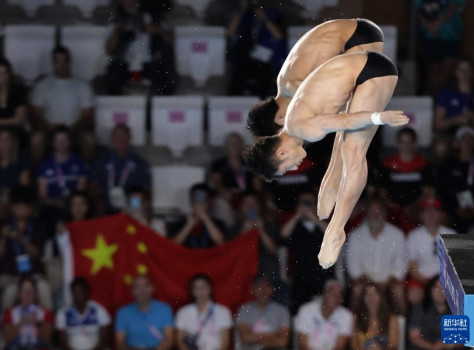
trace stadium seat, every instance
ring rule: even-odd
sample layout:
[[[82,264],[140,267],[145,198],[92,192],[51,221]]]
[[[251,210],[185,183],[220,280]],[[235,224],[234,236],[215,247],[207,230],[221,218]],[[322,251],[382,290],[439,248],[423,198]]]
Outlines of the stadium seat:
[[[217,75],[223,75],[225,72],[225,55],[226,45],[224,33],[226,28],[220,27],[192,26],[179,26],[175,28],[175,57],[178,74],[191,76],[197,86],[202,87],[210,76]]]
[[[243,136],[249,145],[252,141],[251,133],[247,130],[247,120],[248,112],[252,105],[253,105],[260,100],[256,97],[210,97],[208,104],[209,144],[213,146],[224,146],[226,135],[232,132],[236,132]]]
[[[397,53],[398,31],[397,27],[393,26],[380,26],[384,34],[384,54],[389,57],[392,61],[397,62]]]
[[[312,26],[290,26],[288,29],[288,49],[291,50],[291,49],[302,36],[308,31],[314,27]]]
[[[178,209],[182,212],[188,212],[190,209],[189,195],[188,193],[191,186],[205,181],[205,168],[196,166],[178,165],[173,165],[169,166],[158,166],[152,168],[152,184],[153,194],[152,205],[154,210]]]
[[[63,26],[60,30],[62,44],[71,50],[73,61],[73,72],[76,77],[88,81],[92,80],[96,76],[103,73],[107,64],[105,50],[105,42],[110,31],[110,28],[106,26],[81,25],[79,26]]]
[[[12,64],[15,73],[23,77],[27,84],[31,84],[38,76],[50,73],[52,68],[51,57],[51,53],[55,44],[55,27],[50,25],[10,25],[5,27],[4,47],[6,56]]]
[[[418,97],[412,96],[397,96],[392,98],[386,110],[402,110],[410,119],[408,126],[414,129],[418,135],[418,144],[422,147],[430,147],[433,136],[432,130],[433,116],[433,101],[431,97],[427,96],[422,96]],[[382,127],[384,145],[388,147],[395,147],[397,143],[396,140],[396,135],[400,128]]]
[[[54,5],[55,0],[7,0],[7,3],[20,6],[25,12],[28,17],[32,17],[36,15],[37,10],[42,6]]]
[[[100,144],[109,144],[110,138],[110,133],[116,124],[122,123],[128,125],[132,134],[132,144],[135,146],[143,146],[146,142],[146,96],[98,96],[96,99],[96,110],[95,114],[96,126],[96,134]]]
[[[111,0],[62,0],[64,5],[78,7],[84,17],[88,18],[91,17],[93,12],[96,7],[101,6],[107,6],[111,4]]]
[[[204,97],[200,96],[183,96],[163,97],[157,96],[152,98],[151,124],[152,130],[152,144],[156,146],[163,146],[169,148],[174,157],[178,158],[182,157],[186,148],[193,146],[203,146],[204,101]]]
[[[178,5],[191,7],[196,13],[197,16],[201,18],[203,17],[204,11],[209,3],[211,1],[209,0],[176,0],[176,4]]]
[[[328,7],[334,7],[338,6],[339,2],[339,0],[300,0],[301,5],[304,7],[305,11],[302,13],[304,17],[308,18],[312,18],[317,17],[319,13],[323,8]]]

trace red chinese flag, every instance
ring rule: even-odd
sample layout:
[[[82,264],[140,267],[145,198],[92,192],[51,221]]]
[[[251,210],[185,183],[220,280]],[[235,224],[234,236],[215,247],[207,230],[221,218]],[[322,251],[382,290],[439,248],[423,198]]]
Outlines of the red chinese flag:
[[[120,307],[132,301],[131,284],[133,276],[148,273],[155,287],[155,297],[170,304],[175,310],[189,302],[189,279],[196,273],[207,273],[213,281],[216,301],[227,306],[235,312],[241,304],[251,299],[250,288],[253,278],[257,272],[258,258],[258,233],[254,231],[242,235],[223,245],[207,249],[191,249],[183,247],[162,236],[125,215],[117,215],[109,217],[68,224],[70,252],[71,267],[68,280],[74,276],[81,276],[88,279],[92,287],[91,298],[99,302],[113,313]]]

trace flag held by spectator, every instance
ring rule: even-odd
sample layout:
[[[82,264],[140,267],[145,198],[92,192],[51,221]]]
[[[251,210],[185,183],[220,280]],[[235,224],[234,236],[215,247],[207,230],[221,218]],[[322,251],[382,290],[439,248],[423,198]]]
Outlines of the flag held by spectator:
[[[102,304],[112,313],[125,304],[132,301],[131,284],[133,277],[138,274],[148,274],[155,287],[155,297],[170,304],[175,310],[189,301],[189,280],[195,273],[206,273],[213,279],[216,300],[234,311],[243,303],[250,299],[250,286],[258,268],[258,235],[255,230],[240,236],[232,241],[220,246],[208,249],[191,249],[180,246],[125,215],[117,215],[109,217],[68,224],[69,234],[62,240],[64,259],[66,284],[78,275],[88,279],[92,287],[91,298]]]

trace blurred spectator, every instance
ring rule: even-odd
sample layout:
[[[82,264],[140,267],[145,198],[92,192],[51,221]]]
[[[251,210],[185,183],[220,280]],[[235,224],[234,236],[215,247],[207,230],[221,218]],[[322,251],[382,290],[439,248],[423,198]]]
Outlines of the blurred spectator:
[[[448,160],[451,155],[452,151],[452,140],[450,136],[445,135],[441,135],[436,137],[433,143],[433,152],[431,160],[432,168],[433,168],[434,182],[436,184],[443,165]]]
[[[455,58],[459,55],[463,30],[463,22],[462,15],[464,8],[465,0],[416,0],[415,3],[417,17],[419,25],[419,34],[421,45],[423,59],[427,65],[425,75],[427,76],[426,87],[430,94],[436,93],[440,87],[440,83],[445,79],[449,60]]]
[[[163,350],[171,349],[173,342],[173,314],[170,306],[161,302],[152,299],[154,288],[148,276],[144,275],[137,275],[133,282],[133,293],[136,301],[120,309],[116,315],[115,332],[115,345],[118,350],[126,350],[132,348]]]
[[[227,192],[239,192],[250,189],[252,186],[252,174],[245,169],[242,158],[242,153],[244,149],[244,141],[241,135],[234,133],[227,134],[226,143],[226,156],[211,163],[210,181],[215,191],[221,195]]]
[[[0,127],[4,128],[6,127],[14,130],[18,137],[22,139],[26,136],[23,128],[27,112],[27,103],[26,90],[21,85],[14,83],[14,74],[10,62],[4,58],[0,58]]]
[[[148,196],[148,192],[144,189],[139,187],[135,187],[128,191],[128,203],[126,211],[130,216],[139,222],[146,226],[150,226],[151,222],[151,207],[150,202]]]
[[[389,300],[393,306],[396,313],[404,314],[406,310],[404,279],[407,272],[408,259],[406,239],[402,231],[386,221],[387,210],[384,201],[374,196],[368,205],[366,221],[349,235],[346,257],[346,263],[352,286],[351,309],[355,310],[364,286],[367,281],[374,281],[385,293],[389,294]]]
[[[0,130],[0,203],[5,204],[8,198],[9,190],[18,186],[29,186],[31,181],[28,166],[19,153],[18,140],[15,134],[10,129]]]
[[[130,146],[131,140],[131,132],[127,125],[123,124],[117,124],[112,131],[111,136],[112,150],[97,159],[91,172],[90,179],[94,196],[103,200],[106,200],[109,206],[115,209],[122,209],[126,207],[126,191],[134,187],[140,186],[149,191],[151,186],[151,177],[149,164],[132,150]]]
[[[181,308],[176,315],[177,343],[179,350],[225,350],[229,349],[230,343],[230,331],[232,327],[232,316],[230,310],[226,307],[217,303],[213,299],[213,289],[212,282],[208,276],[203,274],[199,274],[192,277],[190,284],[190,293],[193,302]]]
[[[279,278],[280,269],[277,252],[278,253],[279,230],[277,225],[264,220],[263,211],[263,204],[257,194],[253,192],[244,192],[241,197],[239,216],[239,222],[230,231],[230,239],[239,235],[257,228],[260,240],[259,249],[259,271],[270,277],[275,281]]]
[[[474,218],[474,129],[467,127],[462,127],[456,132],[455,139],[455,145],[457,152],[456,156],[446,161],[441,168],[439,173],[437,190],[440,196],[444,208],[452,218],[455,231],[459,233],[466,233]]]
[[[34,180],[38,174],[39,168],[41,163],[46,159],[48,151],[48,141],[47,136],[45,131],[41,130],[31,130],[29,142],[30,146],[26,157],[30,163],[30,170],[31,176]],[[36,182],[33,182],[33,185],[36,186]]]
[[[207,185],[203,184],[195,184],[190,190],[190,198],[192,209],[185,221],[181,221],[170,224],[168,230],[170,238],[179,244],[193,248],[206,248],[225,243],[226,238],[225,233],[225,227],[221,220],[213,218],[210,211],[211,197],[211,192]]]
[[[164,13],[170,10],[170,1],[134,0],[121,0],[117,7],[114,20],[114,28],[106,43],[106,53],[112,57],[112,61],[107,69],[106,82],[108,94],[122,94],[124,85],[132,78],[138,82],[144,77],[150,79],[152,83],[152,93],[168,95],[174,93],[177,78],[174,65],[174,55],[171,37],[162,22]]]
[[[334,268],[322,269],[319,264],[317,256],[317,252],[320,250],[327,224],[319,220],[316,214],[317,210],[317,201],[316,192],[305,192],[298,196],[296,212],[282,228],[281,233],[282,238],[286,240],[286,243],[289,249],[289,269],[292,274],[292,311],[296,312],[299,307],[304,303],[308,302],[314,295],[320,295],[323,291],[323,287],[326,281],[334,277]]]
[[[89,197],[85,191],[73,191],[69,197],[68,202],[66,208],[66,221],[80,221],[92,218],[92,204]]]
[[[432,172],[427,159],[423,157],[418,153],[417,134],[413,129],[406,127],[397,132],[397,146],[398,150],[397,154],[384,160],[382,174],[382,185],[390,201],[395,202],[391,205],[395,207],[401,206],[406,208],[407,214],[413,213],[412,206],[420,196],[425,196],[431,193],[433,184]]]
[[[229,95],[256,95],[263,98],[272,93],[270,89],[286,57],[287,52],[286,43],[286,30],[281,13],[276,9],[268,5],[268,0],[240,0],[240,7],[228,25],[226,34],[230,41],[231,73],[229,91]]]
[[[68,198],[71,192],[75,190],[84,190],[86,187],[87,174],[88,170],[86,164],[78,157],[71,153],[71,133],[69,129],[63,125],[59,125],[54,132],[52,136],[53,142],[53,152],[52,156],[41,164],[38,175],[38,186],[39,198],[44,203],[60,205],[64,205],[64,201]]]
[[[92,167],[94,164],[97,158],[101,152],[101,147],[98,142],[96,135],[92,132],[87,131],[81,133],[79,140],[79,156],[88,166]]]
[[[39,298],[42,306],[51,309],[52,304],[50,287],[43,278],[44,268],[41,259],[43,255],[43,248],[45,241],[45,234],[38,221],[34,221],[32,204],[35,200],[33,191],[25,187],[17,187],[10,192],[10,199],[12,215],[11,218],[1,224],[0,251],[0,289],[4,290],[2,298],[2,307],[5,308],[13,304],[16,293],[16,283],[22,275],[33,275],[38,285]]]
[[[388,305],[383,293],[377,285],[373,283],[367,283],[362,291],[360,301],[357,303],[358,307],[355,313],[354,331],[352,335],[351,344],[351,350],[379,349],[388,350],[394,350],[398,349],[399,330],[398,325],[398,320],[396,315],[390,313]]]
[[[29,277],[24,276],[20,281],[18,285],[18,295],[17,300],[14,306],[6,310],[3,316],[2,325],[3,337],[6,344],[4,350],[28,350],[32,349],[45,350],[52,349],[51,344],[53,329],[53,315],[49,310],[42,307],[38,302],[36,285],[34,280]]]
[[[35,86],[32,94],[33,116],[33,121],[37,128],[41,128],[47,130],[52,130],[56,124],[65,124],[75,130],[79,131],[92,128],[94,122],[93,117],[94,109],[93,92],[88,84],[73,77],[71,73],[71,66],[72,60],[70,52],[66,47],[58,46],[52,51],[52,59],[54,75],[46,77]]]
[[[441,338],[441,329],[440,325],[442,316],[451,314],[443,291],[438,276],[434,276],[428,283],[426,287],[426,291],[422,305],[415,305],[411,311],[408,323],[409,350],[414,350],[431,349],[436,350],[451,349],[458,346],[443,344]],[[464,344],[458,347],[464,347]]]
[[[441,90],[436,99],[434,113],[434,126],[437,131],[448,131],[453,135],[456,128],[462,126],[474,123],[474,114],[472,105],[474,96],[473,91],[473,75],[471,63],[469,59],[460,59],[457,63],[453,74],[447,86]]]
[[[96,302],[89,299],[90,289],[89,283],[84,278],[78,277],[72,281],[71,288],[73,304],[68,307],[62,309],[57,312],[55,322],[56,330],[58,330],[59,345],[62,350],[100,350],[108,348],[111,319],[108,313],[103,306]]]
[[[273,279],[261,274],[255,278],[253,285],[253,294],[255,301],[242,305],[236,317],[237,338],[238,348],[243,350],[282,349],[286,349],[289,341],[290,319],[290,313],[285,307],[272,301],[272,296],[274,292],[274,288]]]
[[[321,297],[318,297],[314,300],[301,306],[295,319],[295,331],[298,337],[298,345],[301,350],[344,350],[349,345],[353,327],[353,317],[350,311],[346,309],[342,306],[344,288],[342,284],[336,280],[327,280],[324,287],[324,291]]]
[[[427,198],[420,203],[422,208],[421,219],[423,225],[409,233],[408,238],[408,248],[410,279],[408,285],[408,293],[409,301],[414,304],[421,302],[425,285],[429,282],[430,279],[439,274],[440,269],[439,262],[439,258],[438,241],[441,234],[454,234],[456,232],[442,225],[443,217],[442,207],[440,201],[436,198]]]

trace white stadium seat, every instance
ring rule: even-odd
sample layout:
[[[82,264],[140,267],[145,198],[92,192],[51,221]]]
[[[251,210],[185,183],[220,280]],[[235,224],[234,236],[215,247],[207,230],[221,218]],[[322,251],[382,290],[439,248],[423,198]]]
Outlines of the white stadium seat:
[[[17,5],[23,8],[27,15],[27,16],[31,17],[35,16],[38,9],[42,6],[46,6],[53,5],[55,1],[53,0],[7,0],[7,4],[8,3],[12,5]]]
[[[48,25],[10,25],[5,27],[4,35],[5,33],[4,43],[5,55],[12,64],[15,73],[23,77],[29,85],[40,75],[50,73],[52,67],[51,58],[51,54],[55,44],[55,27]]]
[[[198,17],[202,18],[204,14],[204,10],[205,10],[210,1],[211,0],[176,0],[176,4],[178,5],[191,7],[196,13]]]
[[[224,35],[225,31],[225,27],[189,26],[177,26],[175,29],[175,57],[178,74],[191,76],[197,86],[204,86],[209,77],[215,75],[224,75],[225,71],[225,56],[226,44]]]
[[[73,62],[73,74],[79,78],[88,81],[92,80],[96,76],[103,73],[107,64],[107,59],[105,51],[105,42],[111,29],[107,26],[81,25],[79,26],[63,26],[61,29],[61,43],[71,51]]]
[[[433,136],[432,130],[433,118],[433,101],[431,97],[425,96],[418,97],[412,96],[403,97],[401,96],[392,97],[392,99],[385,110],[401,110],[405,112],[410,119],[408,126],[414,129],[418,135],[418,144],[422,147],[428,147],[431,145]],[[383,128],[383,141],[385,146],[392,147],[396,147],[396,135],[400,128],[393,128],[385,126]]]
[[[209,144],[213,146],[224,146],[227,133],[235,132],[243,136],[245,140],[249,145],[252,141],[251,133],[247,129],[247,118],[250,108],[260,100],[256,97],[210,97],[208,101],[208,108],[209,112],[208,116],[209,132]]]
[[[291,50],[291,49],[302,36],[308,31],[313,28],[315,28],[312,26],[290,26],[288,29],[288,41],[287,46],[288,44],[288,49]]]
[[[189,191],[190,187],[197,183],[205,182],[205,171],[204,167],[179,165],[173,165],[171,166],[158,166],[152,168],[152,182],[153,196],[152,205],[155,210],[174,209],[178,209],[182,212],[187,212],[190,210]]]
[[[380,26],[384,34],[384,54],[388,57],[394,62],[396,63],[397,61],[398,35],[398,31],[397,27],[393,26],[386,26],[382,25],[384,26]]]
[[[69,6],[74,6],[79,8],[84,17],[88,18],[91,17],[93,12],[96,7],[101,6],[107,6],[111,4],[111,0],[63,0],[63,4]]]
[[[204,97],[200,96],[181,96],[163,97],[157,96],[152,98],[151,126],[152,128],[152,144],[155,146],[163,146],[169,148],[174,157],[180,158],[187,148],[193,146],[203,146],[204,101]]]
[[[338,6],[339,2],[339,0],[299,0],[298,2],[304,7],[305,11],[303,12],[303,16],[307,18],[312,18],[317,17],[322,8],[329,7],[334,7]]]
[[[96,134],[98,139],[101,144],[109,144],[110,140],[110,133],[116,124],[125,124],[129,126],[132,136],[132,144],[136,146],[143,146],[146,142],[146,96],[98,96],[96,99],[96,109],[95,113],[96,127]]]

